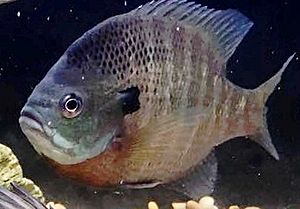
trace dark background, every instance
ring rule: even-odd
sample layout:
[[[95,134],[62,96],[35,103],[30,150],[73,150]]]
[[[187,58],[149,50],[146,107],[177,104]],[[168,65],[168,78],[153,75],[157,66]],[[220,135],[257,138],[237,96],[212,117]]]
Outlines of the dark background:
[[[231,204],[236,203],[244,205],[254,204],[268,208],[281,208],[295,204],[300,203],[300,87],[299,79],[300,75],[300,35],[300,2],[287,0],[200,0],[202,4],[215,8],[224,9],[230,8],[239,10],[253,21],[255,24],[228,63],[228,77],[233,83],[246,88],[254,88],[268,79],[278,71],[286,60],[292,53],[297,52],[296,56],[284,74],[279,90],[275,91],[268,102],[268,122],[273,141],[279,151],[281,160],[276,162],[266,152],[253,142],[241,138],[232,140],[218,147],[217,152],[219,164],[219,176],[214,196],[218,199],[220,204]],[[70,208],[98,208],[109,204],[122,207],[144,207],[147,200],[154,198],[163,203],[177,196],[160,190],[139,192],[135,191],[127,192],[103,192],[81,186],[77,186],[54,174],[51,168],[46,165],[33,150],[21,132],[17,122],[20,110],[34,87],[38,83],[71,43],[93,26],[107,18],[130,10],[146,2],[145,0],[127,0],[126,7],[123,0],[106,1],[102,0],[22,0],[0,6],[0,143],[9,145],[20,159],[23,166],[25,175],[36,181],[42,188],[50,199],[63,200],[70,204]]]

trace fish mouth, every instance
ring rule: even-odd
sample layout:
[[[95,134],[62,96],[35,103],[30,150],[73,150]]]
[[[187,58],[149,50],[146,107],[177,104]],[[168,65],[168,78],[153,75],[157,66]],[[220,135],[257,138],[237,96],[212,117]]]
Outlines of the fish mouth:
[[[42,120],[42,116],[37,112],[30,107],[24,107],[21,112],[19,120],[19,122],[21,126],[21,129],[24,125],[32,129],[36,130],[40,132],[45,133],[45,131],[43,127],[44,126]]]
[[[27,127],[28,128],[33,129],[40,132],[45,134],[49,137],[53,137],[54,133],[55,135],[55,131],[54,129],[49,127],[45,122],[42,115],[37,111],[33,108],[29,106],[25,106],[21,111],[19,121],[19,123],[22,129]]]
[[[41,132],[44,132],[43,126],[41,122],[34,117],[34,115],[30,113],[26,112],[23,112],[25,113],[21,115],[19,119],[19,123],[20,123],[22,127],[22,124],[25,124],[31,128]]]

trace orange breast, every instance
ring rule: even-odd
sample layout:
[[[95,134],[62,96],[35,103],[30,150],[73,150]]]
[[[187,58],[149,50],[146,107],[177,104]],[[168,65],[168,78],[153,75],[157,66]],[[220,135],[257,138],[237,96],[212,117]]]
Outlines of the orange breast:
[[[128,144],[123,143],[119,142],[114,142],[111,147],[106,151],[95,157],[87,160],[81,163],[73,165],[62,165],[55,162],[50,159],[48,159],[54,167],[58,173],[62,175],[77,181],[78,182],[93,186],[100,187],[115,185],[119,184],[123,180],[123,176],[126,168],[125,163],[128,156]]]

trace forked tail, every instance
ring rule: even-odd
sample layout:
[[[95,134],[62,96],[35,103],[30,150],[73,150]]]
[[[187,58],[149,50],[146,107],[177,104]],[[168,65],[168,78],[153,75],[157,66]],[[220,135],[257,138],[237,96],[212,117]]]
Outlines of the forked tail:
[[[294,58],[295,54],[293,54],[293,55],[289,57],[280,70],[280,71],[267,81],[254,90],[257,93],[259,102],[260,103],[262,108],[262,112],[261,117],[259,121],[257,121],[258,125],[258,127],[257,132],[253,135],[251,136],[251,140],[252,139],[258,143],[272,155],[275,159],[279,160],[279,156],[277,151],[273,144],[268,130],[267,121],[266,114],[267,116],[267,110],[266,103],[269,97],[273,92],[280,81],[283,73],[293,58]]]

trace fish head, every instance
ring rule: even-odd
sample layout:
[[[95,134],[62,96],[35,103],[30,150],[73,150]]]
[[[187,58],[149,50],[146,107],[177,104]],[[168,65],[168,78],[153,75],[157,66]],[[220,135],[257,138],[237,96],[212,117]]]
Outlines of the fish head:
[[[59,60],[49,71],[43,79],[35,88],[21,111],[19,122],[22,130],[37,152],[58,163],[66,165],[77,164],[94,157],[105,151],[109,146],[115,137],[119,133],[123,118],[122,107],[117,91],[109,91],[114,84],[114,80],[107,76],[106,77],[95,75],[95,71],[88,68],[84,68],[84,74],[82,67],[75,66],[69,63],[67,55],[63,55]]]

